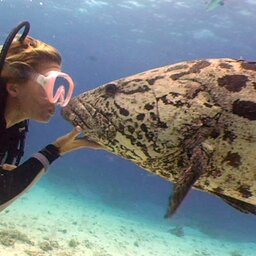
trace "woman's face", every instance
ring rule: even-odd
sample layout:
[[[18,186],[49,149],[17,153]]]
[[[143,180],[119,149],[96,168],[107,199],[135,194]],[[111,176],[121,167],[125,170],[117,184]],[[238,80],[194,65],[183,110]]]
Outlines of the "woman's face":
[[[19,92],[17,97],[19,104],[20,110],[24,116],[28,119],[32,119],[41,122],[48,122],[55,112],[55,104],[51,103],[48,99],[45,91],[43,87],[34,80],[29,80],[28,82],[19,86]],[[40,65],[38,73],[44,75],[50,71],[60,71],[61,67],[55,63],[45,63]]]

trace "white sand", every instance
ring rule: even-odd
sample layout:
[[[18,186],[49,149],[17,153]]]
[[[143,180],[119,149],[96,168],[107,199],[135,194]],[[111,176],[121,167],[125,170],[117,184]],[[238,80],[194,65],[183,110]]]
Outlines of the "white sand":
[[[237,243],[225,242],[213,239],[197,231],[187,227],[183,227],[184,236],[179,237],[167,231],[176,227],[167,222],[162,222],[158,225],[150,225],[145,221],[144,223],[142,216],[140,220],[134,216],[128,216],[125,212],[119,211],[109,208],[92,199],[75,195],[62,189],[58,190],[52,190],[41,183],[20,199],[5,211],[1,213],[0,231],[6,231],[9,236],[13,233],[17,236],[13,240],[0,233],[0,256],[94,256],[256,256],[256,244],[248,243]],[[5,244],[13,241],[13,245]]]

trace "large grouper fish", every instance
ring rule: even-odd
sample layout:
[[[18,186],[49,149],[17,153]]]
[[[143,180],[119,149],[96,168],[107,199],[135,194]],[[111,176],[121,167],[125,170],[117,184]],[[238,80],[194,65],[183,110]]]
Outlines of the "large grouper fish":
[[[256,214],[256,62],[248,62],[244,60],[223,58],[187,61],[154,69],[105,84],[95,89],[83,93],[72,99],[68,105],[62,110],[62,115],[75,126],[80,125],[87,139],[100,144],[103,149],[130,160],[148,171],[175,183],[173,192],[170,197],[166,217],[172,216],[188,192],[192,187],[212,193],[242,212]]]

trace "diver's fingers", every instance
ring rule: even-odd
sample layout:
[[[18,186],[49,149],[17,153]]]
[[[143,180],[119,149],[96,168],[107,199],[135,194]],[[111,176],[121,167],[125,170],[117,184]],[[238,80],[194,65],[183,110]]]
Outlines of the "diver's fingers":
[[[11,171],[15,169],[16,168],[18,167],[15,165],[8,164],[4,164],[0,166],[2,167],[2,169],[7,171]]]
[[[70,139],[75,139],[82,131],[81,127],[80,126],[76,126],[71,132],[67,134],[67,137]]]
[[[53,143],[59,150],[60,155],[62,155],[68,152],[81,148],[85,147],[94,148],[100,148],[102,147],[98,144],[94,142],[87,139],[83,140],[76,137],[82,132],[82,129],[78,126],[76,126],[72,131],[63,136],[59,138],[54,142]]]

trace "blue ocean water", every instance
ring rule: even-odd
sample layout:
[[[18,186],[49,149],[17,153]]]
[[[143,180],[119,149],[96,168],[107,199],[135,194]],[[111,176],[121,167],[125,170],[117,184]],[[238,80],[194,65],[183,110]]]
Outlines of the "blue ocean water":
[[[63,70],[71,75],[76,83],[75,95],[110,81],[149,69],[186,60],[221,57],[242,58],[250,60],[256,60],[256,41],[256,0],[225,0],[223,5],[218,6],[211,11],[207,10],[210,1],[202,0],[79,0],[72,1],[34,0],[1,0],[0,5],[0,41],[3,42],[10,30],[20,21],[27,20],[32,24],[30,35],[57,47],[64,57]],[[156,226],[168,226],[170,222],[163,220],[172,184],[141,169],[132,163],[106,152],[90,150],[80,150],[64,156],[53,164],[47,175],[36,186],[53,188],[56,194],[68,191],[77,195],[85,204],[89,196],[115,211],[122,211],[142,222],[149,223]],[[195,228],[215,239],[234,242],[256,243],[256,217],[240,213],[212,195],[192,190],[172,221],[180,226]],[[58,113],[48,125],[31,122],[26,149],[26,158],[59,136],[69,131],[72,127]],[[243,254],[232,254],[238,256]]]

